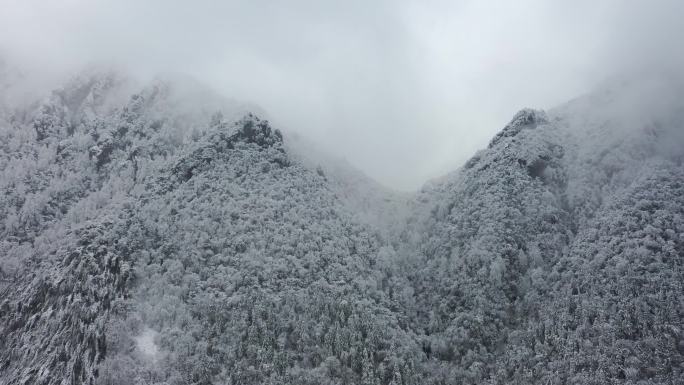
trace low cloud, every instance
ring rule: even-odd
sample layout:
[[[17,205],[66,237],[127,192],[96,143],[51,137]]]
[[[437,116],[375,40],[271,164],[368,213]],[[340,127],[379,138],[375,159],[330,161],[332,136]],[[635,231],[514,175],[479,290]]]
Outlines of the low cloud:
[[[569,2],[539,0],[505,1],[361,1],[331,2],[309,1],[276,2],[263,0],[222,2],[206,1],[99,1],[69,0],[50,2],[31,0],[0,0],[0,51],[46,83],[93,62],[121,66],[144,78],[160,72],[186,72],[228,96],[260,105],[278,127],[302,133],[327,150],[345,158],[379,181],[399,189],[417,189],[425,180],[457,167],[492,137],[520,107],[548,108],[583,93],[610,78],[635,76],[647,72],[660,72],[678,76],[684,65],[684,27],[678,18],[684,13],[684,2],[673,0],[657,0],[646,2],[609,0],[599,2],[584,0]]]

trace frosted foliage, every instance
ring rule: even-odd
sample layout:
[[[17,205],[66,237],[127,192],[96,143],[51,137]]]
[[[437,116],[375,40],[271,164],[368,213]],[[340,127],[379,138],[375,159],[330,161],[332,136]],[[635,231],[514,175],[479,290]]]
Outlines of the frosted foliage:
[[[648,84],[644,87],[624,86],[578,99],[547,114],[525,109],[492,142],[490,148],[477,154],[463,169],[428,187],[416,198],[417,209],[403,237],[411,240],[411,231],[423,234],[406,251],[407,272],[417,295],[415,328],[425,330],[423,349],[431,358],[426,364],[436,383],[537,383],[542,384],[681,383],[684,377],[683,290],[684,227],[683,110],[679,90]],[[651,100],[641,104],[635,95],[644,91]]]
[[[430,183],[413,196],[388,191],[343,162],[319,153],[300,139],[284,136],[267,122],[189,80],[158,80],[142,87],[119,75],[93,71],[76,78],[38,103],[0,108],[0,384],[370,384],[681,384],[684,377],[684,238],[683,99],[664,84],[624,85],[583,97],[549,112],[524,109],[460,170]],[[662,103],[640,103],[643,93]]]

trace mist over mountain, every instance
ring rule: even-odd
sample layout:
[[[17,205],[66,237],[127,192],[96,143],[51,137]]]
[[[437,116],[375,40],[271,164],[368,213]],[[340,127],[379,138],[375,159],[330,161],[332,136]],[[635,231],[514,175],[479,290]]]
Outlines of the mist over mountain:
[[[429,364],[441,383],[680,383],[682,379],[682,237],[682,105],[678,96],[682,88],[661,82],[622,85],[579,98],[546,113],[536,110],[522,110],[489,144],[460,170],[417,195],[422,208],[404,237],[410,242],[407,260],[414,263],[408,276],[413,285],[417,304],[416,327],[425,328],[425,353],[435,357]]]
[[[684,88],[670,78],[652,77],[616,82],[550,110],[523,109],[481,150],[456,171],[428,183],[417,194],[395,193],[299,136],[275,129],[254,106],[233,101],[188,78],[168,77],[141,84],[120,73],[93,69],[76,76],[40,99],[2,101],[0,124],[0,384],[608,384],[674,384],[684,380]],[[2,75],[7,90],[16,75]]]

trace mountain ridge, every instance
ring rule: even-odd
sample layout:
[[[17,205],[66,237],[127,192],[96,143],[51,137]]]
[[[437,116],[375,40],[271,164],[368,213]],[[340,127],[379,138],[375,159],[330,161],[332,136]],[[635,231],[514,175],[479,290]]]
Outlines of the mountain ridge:
[[[43,102],[12,112],[0,131],[1,240],[0,383],[195,384],[295,383],[299,384],[596,383],[677,383],[684,375],[684,340],[681,329],[684,240],[683,106],[670,85],[658,83],[587,95],[550,111],[522,109],[487,146],[456,171],[430,183],[412,197],[391,193],[353,168],[273,129],[268,121],[243,112],[243,105],[228,101],[192,102],[193,96],[212,93],[159,81],[137,89],[107,73],[73,80]],[[662,103],[641,103],[643,97],[667,100]]]

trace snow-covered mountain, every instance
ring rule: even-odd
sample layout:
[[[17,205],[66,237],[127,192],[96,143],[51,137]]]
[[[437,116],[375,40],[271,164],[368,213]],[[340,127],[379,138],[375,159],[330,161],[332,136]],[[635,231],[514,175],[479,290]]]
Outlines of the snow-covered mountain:
[[[404,237],[410,244],[405,254],[410,266],[407,273],[415,291],[414,327],[425,334],[424,351],[433,359],[427,364],[437,383],[537,383],[541,384],[680,383],[684,377],[684,292],[682,287],[684,252],[684,108],[682,88],[655,81],[620,85],[603,92],[587,95],[551,111],[522,110],[491,142],[488,148],[475,155],[461,170],[432,185],[417,196],[418,210]]]
[[[675,84],[653,81],[613,85],[550,111],[522,110],[490,143],[459,170],[431,183],[413,197],[391,192],[342,162],[320,153],[304,140],[282,134],[250,112],[253,108],[219,96],[188,79],[158,80],[144,86],[118,74],[91,71],[70,81],[41,102],[2,108],[0,133],[0,384],[496,384],[681,383],[684,376],[684,166],[684,94]]]
[[[322,171],[313,169],[286,152],[281,133],[251,114],[237,120],[226,117],[234,106],[217,106],[219,112],[209,114],[204,103],[177,103],[188,96],[175,82],[158,81],[134,94],[122,105],[108,102],[123,86],[114,74],[98,74],[75,79],[32,111],[18,113],[2,131],[2,258],[3,297],[0,330],[0,383],[261,383],[265,382],[318,383],[331,375],[348,383],[402,375],[409,380],[420,348],[406,336],[398,297],[386,294],[379,285],[391,269],[392,254],[384,248],[379,232],[356,218],[349,202]]]

